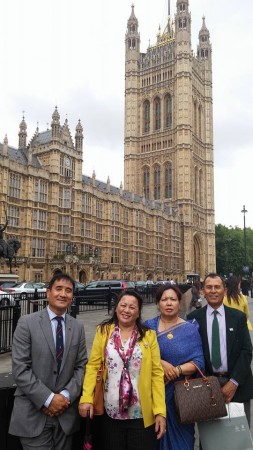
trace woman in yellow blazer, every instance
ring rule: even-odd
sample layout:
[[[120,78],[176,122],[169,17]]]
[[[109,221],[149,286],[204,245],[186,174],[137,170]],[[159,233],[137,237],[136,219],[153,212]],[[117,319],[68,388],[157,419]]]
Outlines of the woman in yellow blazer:
[[[248,329],[251,330],[253,329],[251,323],[249,319],[249,314],[248,301],[246,296],[241,293],[240,288],[240,283],[239,279],[235,276],[230,276],[226,281],[226,294],[224,297],[223,301],[224,305],[228,306],[241,311],[245,313],[247,318],[247,321]]]
[[[142,325],[141,320],[142,297],[133,290],[125,290],[119,297],[111,318],[98,326],[86,370],[83,386],[83,390],[79,405],[79,412],[82,417],[86,417],[88,411],[93,417],[93,398],[97,371],[105,357],[106,367],[104,375],[104,400],[105,404],[104,425],[104,444],[106,450],[117,450],[121,449],[132,450],[142,449],[151,450],[155,449],[155,439],[160,439],[165,432],[166,424],[166,413],[164,379],[164,375],[160,360],[160,352],[155,332]]]

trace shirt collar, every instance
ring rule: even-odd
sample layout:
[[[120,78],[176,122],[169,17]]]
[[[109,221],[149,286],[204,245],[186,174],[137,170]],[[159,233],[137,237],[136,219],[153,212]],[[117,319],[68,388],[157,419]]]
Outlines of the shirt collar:
[[[222,303],[218,309],[217,310],[222,317],[225,313],[225,311],[223,303]],[[213,314],[214,308],[212,308],[208,303],[207,306],[207,312],[210,317]]]
[[[51,322],[56,316],[57,318],[57,315],[52,311],[51,310],[48,305],[47,308],[47,309],[49,316]],[[62,314],[61,316],[63,319],[65,323],[66,312]]]

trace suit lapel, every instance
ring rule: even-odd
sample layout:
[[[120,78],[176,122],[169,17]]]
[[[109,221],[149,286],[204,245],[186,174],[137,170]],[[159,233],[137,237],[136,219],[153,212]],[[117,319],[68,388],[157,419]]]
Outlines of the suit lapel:
[[[44,309],[43,309],[41,313],[39,322],[46,341],[55,360],[56,362],[56,357],[55,344],[54,342],[52,329],[50,319],[46,308]]]
[[[64,366],[69,350],[72,339],[73,333],[73,318],[68,314],[66,314],[65,327],[65,339],[64,352],[61,367],[61,371],[63,366]]]
[[[212,372],[212,366],[210,363],[210,353],[208,340],[207,327],[207,321],[206,317],[207,311],[207,305],[199,310],[199,316],[197,320],[198,320],[200,327],[200,332],[202,340],[203,352],[205,356],[206,362],[207,367],[206,368],[208,372]]]

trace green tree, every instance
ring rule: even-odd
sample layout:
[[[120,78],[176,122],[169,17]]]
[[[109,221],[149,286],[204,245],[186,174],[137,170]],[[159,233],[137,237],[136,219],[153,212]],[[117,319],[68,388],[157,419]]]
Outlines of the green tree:
[[[238,276],[244,274],[243,269],[244,265],[249,266],[249,273],[246,275],[251,275],[253,268],[253,229],[249,228],[246,228],[246,260],[245,262],[244,247],[244,230],[238,227],[229,227],[219,224],[215,226],[216,242],[216,264],[217,272],[224,276],[228,276],[230,272]]]

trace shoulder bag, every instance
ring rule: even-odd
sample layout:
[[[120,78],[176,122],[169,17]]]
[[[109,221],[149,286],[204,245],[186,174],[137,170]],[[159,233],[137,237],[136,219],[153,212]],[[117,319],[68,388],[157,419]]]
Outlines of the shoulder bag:
[[[219,381],[217,377],[213,376],[205,376],[196,364],[192,361],[190,362],[194,365],[202,377],[189,379],[186,376],[184,381],[178,381],[174,383],[174,396],[177,415],[180,423],[185,424],[204,421],[211,420],[221,417],[227,416],[227,412]]]
[[[109,331],[107,328],[107,335],[105,344],[104,351],[103,359],[99,368],[97,372],[96,378],[96,382],[94,390],[93,407],[93,411],[94,415],[100,415],[104,414],[104,389],[103,376],[105,368],[105,352],[109,336]]]

